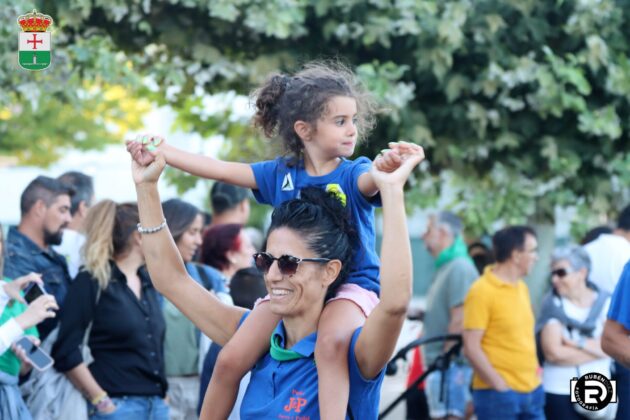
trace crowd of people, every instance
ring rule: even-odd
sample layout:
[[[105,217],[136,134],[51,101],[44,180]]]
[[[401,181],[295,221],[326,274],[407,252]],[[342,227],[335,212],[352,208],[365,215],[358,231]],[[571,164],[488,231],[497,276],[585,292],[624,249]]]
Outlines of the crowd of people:
[[[102,418],[114,412],[120,418],[188,419],[197,416],[200,368],[210,345],[198,329],[168,300],[155,290],[147,271],[138,230],[139,217],[137,204],[103,200],[95,204],[92,178],[79,172],[68,172],[55,179],[41,176],[33,180],[22,193],[20,224],[10,228],[6,241],[0,236],[0,269],[4,273],[0,296],[0,379],[0,418],[13,419],[43,418]],[[203,213],[193,205],[178,199],[167,200],[161,205],[169,220],[170,233],[188,272],[202,287],[227,304],[255,299],[265,295],[264,279],[259,272],[248,268],[254,249],[243,227],[249,217],[249,198],[246,190],[217,182],[210,195],[216,217],[211,227],[204,226]],[[13,344],[25,334],[53,357],[55,370],[64,374],[86,400],[85,410],[70,406],[60,398],[61,387],[50,383],[42,372],[32,371],[27,353]],[[36,282],[47,293],[26,305],[23,290]],[[218,232],[203,241],[203,230]]]
[[[467,247],[462,238],[463,224],[457,216],[445,210],[431,216],[422,240],[435,259],[436,271],[426,297],[423,332],[425,338],[455,333],[463,336],[463,354],[450,358],[445,366],[432,366],[455,342],[429,343],[424,348],[424,367],[429,370],[423,389],[413,394],[408,403],[427,406],[423,411],[413,411],[409,419],[468,418],[473,413],[480,419],[582,419],[587,418],[630,419],[629,343],[630,243],[630,205],[621,211],[615,228],[601,226],[589,231],[578,245],[563,246],[553,251],[549,272],[549,289],[535,314],[527,285],[524,280],[539,257],[536,231],[527,226],[508,226],[492,235],[492,253],[487,253],[477,243]],[[571,398],[571,380],[593,372],[615,381],[617,400],[596,411],[585,410]],[[415,368],[413,376],[418,377],[422,370]]]
[[[413,143],[393,142],[374,159],[350,159],[358,142],[367,136],[374,122],[375,105],[354,74],[339,66],[312,62],[294,75],[274,74],[255,92],[255,123],[267,137],[280,139],[285,153],[277,159],[250,164],[224,161],[176,149],[159,136],[145,135],[127,143],[138,202],[95,201],[92,178],[76,171],[53,178],[39,176],[27,186],[20,199],[21,220],[1,242],[0,271],[5,280],[0,285],[0,419],[179,419],[274,418],[377,419],[383,378],[407,314],[412,293],[412,261],[403,190],[409,175],[424,158],[423,148]],[[617,381],[618,401],[599,413],[607,418],[630,419],[630,268],[623,270],[630,257],[630,206],[622,211],[615,230],[592,232],[581,245],[557,250],[552,257],[550,290],[536,315],[524,279],[537,261],[537,233],[529,226],[507,226],[492,235],[492,253],[480,242],[469,248],[463,238],[464,227],[457,215],[443,210],[431,216],[422,238],[437,268],[425,300],[424,336],[462,335],[464,349],[445,364],[443,358],[458,342],[432,343],[422,350],[424,366],[443,365],[427,376],[425,388],[430,418],[516,419],[521,418],[590,418],[570,400],[570,379],[593,371]],[[198,207],[177,198],[161,202],[157,182],[166,165],[215,181],[210,193],[211,221]],[[274,208],[265,237],[247,228],[250,189],[257,200]],[[28,352],[15,342],[24,335],[54,358],[54,369],[34,370]],[[383,207],[383,236],[379,255],[376,249],[374,208]],[[23,289],[42,285],[46,294],[25,303]]]

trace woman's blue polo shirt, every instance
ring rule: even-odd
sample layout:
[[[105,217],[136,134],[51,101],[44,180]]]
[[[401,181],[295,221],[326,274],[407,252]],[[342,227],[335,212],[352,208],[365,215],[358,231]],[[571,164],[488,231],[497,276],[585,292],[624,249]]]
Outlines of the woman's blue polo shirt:
[[[280,362],[275,360],[267,353],[252,369],[250,382],[241,406],[241,418],[248,419],[314,420],[320,418],[318,399],[318,379],[314,356],[317,334],[313,333],[299,341],[290,349],[305,357],[292,361]],[[363,378],[360,372],[355,355],[355,346],[362,328],[358,328],[353,335],[348,353],[348,359],[350,386],[349,407],[354,419],[377,419],[381,386],[384,376],[384,369],[374,378],[370,380]],[[285,331],[282,320],[275,329],[274,334],[280,337],[281,347],[285,346]]]

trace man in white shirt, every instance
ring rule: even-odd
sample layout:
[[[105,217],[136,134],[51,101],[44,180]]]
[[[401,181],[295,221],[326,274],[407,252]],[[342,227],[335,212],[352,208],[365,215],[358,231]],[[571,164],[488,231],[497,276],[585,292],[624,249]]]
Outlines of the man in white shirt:
[[[625,265],[630,259],[630,205],[623,209],[618,218],[616,229],[610,234],[602,234],[595,240],[585,245],[584,248],[589,255],[592,266],[589,279],[601,289],[612,294],[619,279]]]
[[[617,221],[617,226],[612,234],[602,234],[594,241],[584,246],[591,260],[591,271],[589,279],[599,287],[612,294],[615,290],[625,266],[630,260],[630,204],[621,211]],[[626,420],[630,409],[630,396],[627,392],[630,387],[630,370],[615,360],[615,372],[613,377],[617,382],[619,404],[616,418]]]
[[[56,179],[73,187],[76,193],[71,197],[71,207],[70,211],[72,220],[63,232],[63,236],[62,243],[53,249],[66,258],[69,273],[72,279],[76,276],[83,261],[81,253],[81,248],[85,242],[84,229],[83,225],[89,209],[94,200],[94,190],[92,177],[76,171],[70,171],[63,174]]]

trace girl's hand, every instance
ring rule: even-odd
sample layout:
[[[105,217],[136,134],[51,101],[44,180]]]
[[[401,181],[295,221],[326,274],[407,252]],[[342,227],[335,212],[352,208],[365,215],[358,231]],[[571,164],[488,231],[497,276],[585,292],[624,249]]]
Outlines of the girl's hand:
[[[378,170],[384,172],[392,172],[398,168],[402,162],[402,159],[400,155],[397,151],[390,149],[383,149],[379,155],[380,159],[375,159],[373,164],[376,165]]]
[[[379,171],[386,172],[392,172],[398,168],[407,157],[413,154],[421,153],[424,157],[424,152],[421,146],[416,144],[403,141],[397,142],[388,142],[389,149],[384,149],[379,156],[382,159],[375,159],[374,163]]]
[[[383,157],[380,155],[376,158],[370,172],[378,188],[382,191],[384,187],[395,186],[402,188],[412,171],[424,158],[424,152],[421,146],[412,145],[416,147],[410,147],[404,154],[400,156],[401,160],[401,164],[392,172],[387,172],[379,168],[387,167],[387,164],[382,161]]]
[[[132,173],[133,179],[136,185],[143,184],[157,183],[158,180],[166,164],[162,151],[158,150],[156,152],[152,152],[153,160],[145,164],[139,163],[137,159],[132,159]]]
[[[4,286],[4,290],[7,295],[11,298],[22,303],[26,303],[21,295],[21,291],[26,287],[32,282],[38,283],[43,286],[43,281],[41,277],[41,274],[32,272],[24,276],[18,278],[10,282],[7,282]]]
[[[137,136],[135,140],[129,140],[125,141],[127,150],[135,161],[142,166],[146,166],[155,160],[155,156],[159,145],[163,144],[164,140],[161,136],[146,134]]]

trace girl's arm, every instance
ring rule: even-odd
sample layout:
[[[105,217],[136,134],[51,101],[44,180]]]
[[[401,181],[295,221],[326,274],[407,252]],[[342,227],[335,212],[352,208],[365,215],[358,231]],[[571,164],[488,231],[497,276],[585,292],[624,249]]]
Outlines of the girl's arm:
[[[423,159],[418,153],[407,158],[398,169],[391,173],[379,171],[376,164],[371,171],[372,177],[380,190],[383,207],[383,238],[381,250],[381,300],[367,320],[358,338],[355,350],[355,355],[362,375],[366,378],[374,378],[384,367],[393,353],[405,317],[412,292],[412,267],[411,250],[406,219],[403,186],[412,170]]]
[[[165,155],[166,161],[169,165],[196,176],[232,184],[251,189],[257,189],[255,177],[250,165],[245,163],[223,161],[207,156],[187,152],[167,144],[161,147]]]
[[[236,185],[247,188],[253,189],[257,188],[255,177],[250,165],[245,163],[223,161],[211,157],[185,151],[165,143],[162,141],[157,147],[149,145],[144,145],[140,142],[136,141],[127,141],[127,148],[134,160],[142,166],[146,166],[154,160],[158,149],[162,152],[168,164],[187,173],[197,176]]]
[[[189,276],[168,228],[152,233],[142,234],[142,246],[147,267],[154,286],[205,334],[220,345],[225,345],[234,333],[245,310],[241,308],[231,307],[221,302]],[[160,226],[164,219],[157,186],[157,181],[165,165],[165,159],[160,149],[155,154],[155,160],[146,166],[142,166],[135,161],[132,162],[133,177],[136,185],[141,227],[148,228]]]

